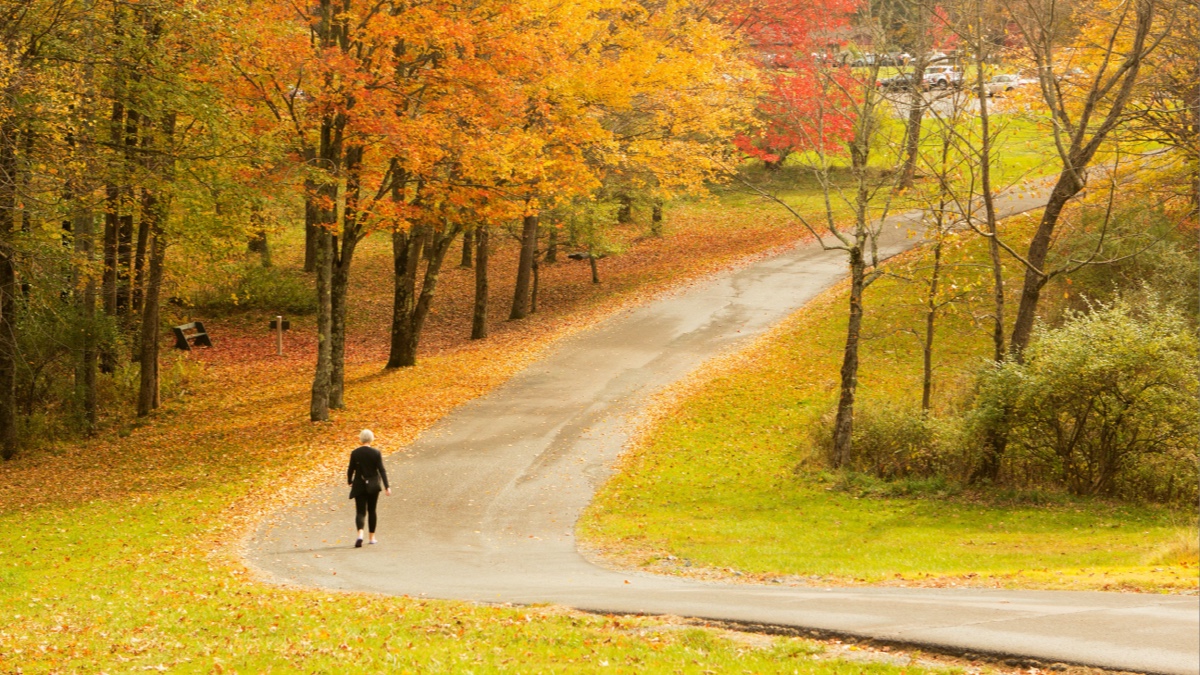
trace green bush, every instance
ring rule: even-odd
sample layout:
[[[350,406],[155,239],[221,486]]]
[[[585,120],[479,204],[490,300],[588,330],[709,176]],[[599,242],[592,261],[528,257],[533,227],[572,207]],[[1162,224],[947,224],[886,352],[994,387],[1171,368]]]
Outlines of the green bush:
[[[188,300],[196,308],[213,313],[227,313],[239,310],[260,310],[275,314],[301,315],[316,313],[316,297],[311,283],[302,273],[275,267],[265,267],[255,264],[248,264],[236,270],[223,281],[206,285],[195,291]]]
[[[1067,233],[1061,245],[1062,254],[1075,259],[1087,259],[1099,248],[1097,259],[1115,261],[1107,264],[1086,266],[1066,277],[1058,277],[1048,290],[1059,291],[1048,295],[1069,295],[1072,299],[1062,304],[1062,310],[1088,311],[1087,300],[1112,303],[1121,297],[1136,307],[1153,296],[1157,304],[1176,309],[1194,324],[1196,299],[1200,291],[1200,264],[1193,239],[1184,238],[1181,243],[1175,220],[1154,209],[1139,208],[1114,214],[1106,230],[1102,230],[1097,214],[1085,215],[1082,228]],[[1066,318],[1050,306],[1047,317],[1053,325]],[[1087,288],[1086,297],[1076,292]]]
[[[958,418],[940,419],[926,414],[918,409],[884,401],[861,399],[856,405],[851,441],[851,453],[848,461],[843,468],[885,480],[942,478],[960,479],[970,462],[963,454],[962,431]],[[829,411],[814,428],[813,445],[828,457],[832,455],[832,441],[835,411]]]
[[[1032,483],[1049,480],[1077,495],[1098,495],[1160,500],[1195,499],[1197,488],[1197,444],[1200,440],[1198,417],[1197,340],[1180,314],[1149,297],[1136,308],[1124,300],[1093,306],[1089,312],[1068,312],[1061,328],[1038,327],[1023,364],[1012,361],[995,366],[981,377],[975,414],[976,426],[1007,436],[1006,471],[1008,480]]]

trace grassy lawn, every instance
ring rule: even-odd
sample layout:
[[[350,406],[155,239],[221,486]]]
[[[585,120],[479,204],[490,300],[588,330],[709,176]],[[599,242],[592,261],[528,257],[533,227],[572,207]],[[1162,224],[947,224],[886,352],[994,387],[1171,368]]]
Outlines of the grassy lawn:
[[[992,188],[997,191],[1009,190],[1028,180],[1053,174],[1059,168],[1047,116],[1022,111],[1007,102],[996,104],[1007,112],[994,112],[991,123],[993,137]],[[826,231],[826,206],[821,186],[812,167],[821,165],[819,158],[809,153],[796,153],[788,156],[782,167],[770,171],[758,166],[746,166],[742,176],[805,216],[823,235]],[[723,206],[737,211],[741,216],[754,219],[779,219],[782,209],[739,181],[713,189]],[[834,220],[841,225],[852,221],[855,182],[844,159],[832,158],[830,176],[833,189],[830,200]],[[901,165],[906,121],[886,114],[880,121],[882,126],[873,155],[872,166],[891,167]],[[934,179],[927,178],[914,189],[896,194],[887,205],[890,214],[928,206],[933,197],[926,195],[937,188]],[[922,127],[922,152],[934,157],[940,146],[940,122],[927,116]],[[957,131],[967,138],[977,138],[980,132],[978,117],[972,117]],[[892,186],[892,173],[872,175],[870,186]],[[871,202],[869,217],[878,217],[885,201],[882,193]],[[927,174],[929,167],[918,163],[917,177]]]
[[[890,486],[825,474],[811,449],[810,430],[833,406],[845,329],[845,289],[835,288],[744,352],[717,362],[664,396],[615,477],[602,490],[580,527],[598,554],[668,573],[718,575],[734,571],[760,578],[820,578],[819,583],[892,583],[910,585],[980,585],[1019,588],[1196,591],[1195,515],[1152,506],[1139,507],[1051,494],[971,494],[937,482]],[[919,284],[886,277],[867,289],[860,376],[860,400],[916,405],[921,398]],[[974,368],[992,347],[983,325],[975,325],[973,304],[967,301],[942,317],[935,349],[934,408],[963,396]],[[983,247],[970,239],[950,251],[959,284],[981,283]],[[891,270],[904,275],[922,264],[920,250],[895,261]],[[1047,292],[1060,296],[1074,292],[1059,284]],[[1029,218],[1005,226],[1028,227]]]

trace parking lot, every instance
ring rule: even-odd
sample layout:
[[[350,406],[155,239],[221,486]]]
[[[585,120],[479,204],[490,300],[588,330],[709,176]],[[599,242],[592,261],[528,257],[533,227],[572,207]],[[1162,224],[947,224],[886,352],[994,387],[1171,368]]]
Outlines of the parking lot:
[[[921,93],[922,101],[929,111],[940,116],[950,116],[957,111],[969,114],[978,114],[980,107],[975,91],[967,89],[931,89]],[[988,111],[1005,115],[1020,106],[1016,99],[1034,92],[1032,88],[1027,86],[1019,90],[999,93],[989,99]],[[891,108],[893,117],[904,118],[908,116],[911,105],[911,93],[906,91],[882,91],[883,95]]]

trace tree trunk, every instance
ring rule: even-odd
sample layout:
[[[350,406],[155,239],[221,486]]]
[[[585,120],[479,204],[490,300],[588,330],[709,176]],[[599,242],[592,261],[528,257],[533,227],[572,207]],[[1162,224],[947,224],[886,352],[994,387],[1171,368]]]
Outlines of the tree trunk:
[[[423,246],[421,253],[421,259],[427,262],[433,259],[434,252],[432,239],[426,239],[422,240]]]
[[[82,285],[84,291],[76,296],[76,303],[82,324],[79,359],[76,363],[75,390],[77,408],[82,414],[86,433],[90,434],[94,431],[96,423],[96,381],[97,359],[95,327],[95,318],[97,283],[90,271],[85,269],[86,279],[82,279],[76,267],[72,287],[77,289]],[[73,235],[75,255],[89,265],[94,259],[94,215],[86,205],[87,196],[81,188],[72,181],[71,189],[73,210],[71,230]]]
[[[923,78],[927,64],[928,46],[926,39],[928,35],[927,8],[920,6],[916,7],[917,19],[912,29],[917,39],[911,85],[908,90],[909,104],[906,126],[904,156],[898,188],[903,189],[911,188],[914,183],[920,148],[920,140],[925,109]]]
[[[15,247],[16,214],[19,206],[17,193],[16,126],[7,122],[0,126],[0,457],[6,460],[11,459],[17,452],[16,405],[16,393],[15,389],[17,360],[16,318],[17,298]]]
[[[120,217],[120,227],[116,244],[116,309],[125,320],[127,326],[133,319],[133,285],[134,281],[133,258],[133,217],[134,203],[140,207],[133,184],[133,172],[129,171],[127,175],[123,198],[125,214]],[[128,109],[125,114],[125,167],[132,167],[138,160],[135,151],[138,146],[138,133],[142,124],[142,116],[136,110]],[[140,77],[134,75],[133,82],[139,82]]]
[[[389,358],[388,368],[415,366],[420,336],[435,293],[441,266],[458,232],[458,227],[449,227],[441,232],[429,233],[425,238],[428,243],[423,248],[429,255],[419,296],[412,302],[412,289],[415,284],[416,269],[421,257],[422,247],[410,245],[408,249],[408,261],[412,261],[412,267],[404,269],[414,280],[406,284],[407,299],[402,305],[399,301],[399,293],[394,307],[392,352]]]
[[[993,360],[998,362],[1003,359],[1005,352],[1005,341],[1004,328],[1005,306],[1003,271],[1001,253],[994,214],[989,220],[989,253],[992,270],[994,315],[992,334],[994,348],[993,353]]]
[[[509,319],[514,320],[525,318],[529,313],[530,289],[533,261],[536,249],[538,232],[538,216],[534,214],[527,214],[523,220],[523,228],[521,240],[521,247],[512,307]]]
[[[656,238],[662,236],[663,207],[663,203],[662,199],[656,199],[652,205],[651,222],[651,235]]]
[[[138,224],[133,266],[133,280],[132,307],[134,312],[141,312],[146,280],[146,259],[149,243],[150,233],[149,218],[145,217],[151,206],[147,201],[146,191],[143,191],[141,209],[143,216]]]
[[[131,316],[130,312],[131,302],[131,282],[130,271],[132,264],[133,236],[133,215],[125,212],[118,220],[117,264],[116,287],[116,302],[117,314],[122,320],[122,327],[127,327]],[[122,202],[132,209],[133,202],[131,189],[123,190]]]
[[[84,290],[81,309],[85,324],[85,330],[82,342],[80,359],[77,377],[77,392],[87,434],[91,434],[95,432],[97,421],[97,390],[96,383],[98,367],[98,359],[97,340],[95,332],[97,282],[90,278],[86,283]],[[89,246],[88,256],[90,260],[92,254]]]
[[[134,218],[133,214],[135,207],[140,207],[133,184],[133,172],[127,169],[124,175],[126,184],[122,187],[121,196],[123,214],[118,218],[117,265],[117,310],[127,329],[133,317],[132,310],[133,298]],[[141,121],[141,117],[136,110],[127,109],[124,130],[124,159],[126,167],[132,168],[137,160],[135,153]],[[135,83],[140,78],[134,77]]]
[[[306,272],[314,272],[316,268],[316,261],[318,242],[317,230],[318,212],[316,201],[317,185],[315,181],[307,177],[304,182],[305,238],[305,253],[303,269]],[[312,149],[306,149],[304,153],[305,165],[311,167],[315,161],[315,154]]]
[[[23,153],[26,170],[22,172],[22,193],[27,194],[32,194],[32,183],[34,175],[34,167],[32,159],[34,155],[36,133],[27,126],[23,135]],[[32,231],[31,209],[29,204],[24,204],[21,210],[21,222],[20,231],[25,233]]]
[[[345,329],[347,288],[349,280],[349,270],[342,263],[342,257],[345,253],[346,241],[342,240],[339,252],[339,238],[335,236],[331,241],[332,264],[331,281],[330,356],[330,378],[328,406],[332,409],[344,409],[345,353]]]
[[[441,267],[453,241],[458,233],[457,228],[451,228],[440,235],[434,236],[427,247],[430,251],[430,258],[427,264],[419,298],[417,303],[412,321],[411,341],[408,347],[406,356],[410,366],[415,364],[417,350],[422,329],[432,303],[436,289]]]
[[[601,283],[598,272],[597,258],[593,255],[589,254],[588,258],[589,262],[592,280],[592,284],[599,284]]]
[[[342,233],[338,250],[338,238],[334,238],[332,270],[331,303],[331,365],[329,407],[336,409],[344,408],[345,338],[345,324],[348,287],[353,256],[357,245],[361,239],[358,205],[360,196],[362,147],[354,146],[347,149],[345,158],[347,178]]]
[[[540,256],[535,252],[531,267],[532,275],[532,285],[530,297],[530,313],[536,313],[540,278]]]
[[[936,318],[938,310],[937,295],[940,278],[940,270],[943,248],[943,237],[939,231],[939,237],[933,248],[934,257],[927,297],[926,310],[926,321],[923,351],[922,409],[927,413],[931,406],[932,380],[932,358]],[[939,222],[939,230],[943,226]]]
[[[1022,292],[1015,322],[1012,331],[1009,353],[1019,361],[1023,361],[1023,355],[1031,337],[1041,290],[1047,280],[1044,270],[1055,227],[1065,205],[1082,187],[1065,171],[1060,176],[1045,207],[1037,230],[1030,243],[1026,258],[1029,264],[1026,268]]]
[[[632,211],[633,201],[632,197],[622,194],[619,198],[619,208],[617,214],[617,220],[619,224],[628,224],[633,222],[633,216]]]
[[[385,367],[390,369],[414,365],[405,358],[409,352],[407,346],[414,341],[411,333],[413,326],[411,319],[416,308],[416,279],[420,264],[423,234],[421,225],[413,225],[409,232],[398,231],[393,233],[394,297],[389,359]]]
[[[334,180],[341,158],[341,129],[335,119],[327,118],[322,125],[320,158],[322,166],[329,173],[324,183],[318,184],[316,211],[316,254],[315,261],[317,304],[317,329],[318,347],[310,407],[310,421],[328,421],[332,370],[332,334],[333,312],[332,300],[333,268],[335,254],[332,233],[337,223],[338,183]]]
[[[472,260],[472,256],[474,245],[475,231],[472,229],[468,229],[463,232],[461,259],[459,267],[469,269],[473,266]]]
[[[119,219],[120,207],[120,186],[110,182],[105,187],[106,201],[105,224],[103,234],[103,271],[102,284],[103,306],[104,312],[109,316],[115,316],[117,312],[117,268]],[[110,372],[111,368],[105,371]]]
[[[17,359],[16,354],[16,295],[18,291],[16,284],[15,251],[11,242],[13,222],[5,223],[5,230],[0,234],[5,240],[0,246],[0,456],[7,460],[15,455],[17,448],[15,391]]]
[[[140,381],[138,405],[138,416],[145,416],[160,406],[159,385],[159,319],[160,297],[164,268],[167,243],[165,228],[170,210],[170,193],[159,188],[143,188],[143,205],[142,218],[152,238],[149,256],[149,275],[144,293],[139,344],[140,359]],[[148,169],[156,170],[162,182],[168,183],[174,178],[173,139],[176,118],[174,114],[166,114],[161,127],[161,159],[146,162]]]
[[[835,422],[833,455],[831,459],[834,468],[841,468],[850,460],[852,444],[853,416],[857,382],[858,352],[863,311],[862,300],[865,287],[865,263],[862,248],[858,245],[850,250],[849,257],[851,273],[851,283],[848,327],[841,370],[841,385]]]
[[[310,406],[310,421],[328,421],[332,376],[332,337],[333,315],[332,286],[336,254],[333,241],[333,233],[336,229],[338,220],[337,208],[344,147],[343,134],[347,121],[344,114],[328,114],[322,119],[318,156],[320,168],[325,172],[324,180],[317,185],[316,222],[316,274],[318,350]],[[322,11],[331,11],[330,7],[322,0]],[[330,30],[330,25],[322,23],[322,31]],[[330,39],[326,33],[322,40]]]
[[[149,273],[145,290],[142,317],[140,344],[140,383],[138,405],[138,416],[146,416],[160,405],[159,390],[159,302],[165,257],[166,239],[162,221],[166,218],[167,209],[165,205],[159,206],[156,197],[152,195],[149,199],[151,207],[160,212],[151,217],[154,221],[149,261]]]
[[[262,206],[256,203],[251,206],[250,220],[252,228],[251,236],[247,244],[247,252],[251,254],[258,254],[262,268],[270,268],[272,264],[268,235],[264,221]]]
[[[80,172],[71,174],[66,183],[65,199],[71,208],[70,221],[63,224],[64,234],[70,232],[70,242],[64,236],[64,245],[72,245],[77,263],[72,266],[71,289],[79,319],[78,323],[80,346],[75,364],[74,399],[75,408],[81,415],[85,433],[92,435],[96,424],[96,357],[94,327],[95,319],[96,283],[90,269],[94,256],[95,227],[85,175],[87,168],[94,169],[88,162]],[[72,160],[79,160],[76,131],[89,127],[82,117],[73,119],[64,139]],[[83,78],[89,89],[93,74],[90,67],[86,67]]]
[[[117,180],[124,173],[119,170],[120,163],[114,161],[107,169],[105,192],[105,219],[102,248],[103,264],[103,273],[101,286],[103,311],[109,317],[117,317],[118,242],[119,222],[121,207],[121,187]],[[120,100],[114,100],[111,111],[109,129],[111,141],[115,147],[123,141],[124,105]],[[100,347],[100,370],[106,373],[112,373],[116,367],[116,356],[113,345],[107,342]]]
[[[315,262],[317,305],[317,336],[318,340],[317,359],[311,395],[310,414],[310,421],[325,421],[329,419],[329,402],[331,375],[332,347],[330,338],[332,319],[331,287],[332,283],[332,236],[321,227],[315,234],[316,252]]]
[[[471,340],[483,339],[487,337],[488,291],[488,263],[489,253],[488,248],[489,230],[487,225],[479,225],[476,237],[475,294],[472,322]]]
[[[559,227],[556,225],[550,228],[548,236],[548,243],[546,252],[544,257],[544,261],[549,264],[553,264],[557,262],[558,244],[558,233]]]
[[[984,5],[982,0],[976,3],[976,21],[980,31],[975,50],[976,89],[975,93],[979,106],[979,113],[981,138],[979,155],[980,183],[988,243],[993,285],[993,325],[992,330],[993,360],[998,363],[1003,360],[1006,351],[1004,325],[1005,321],[1005,298],[1001,250],[998,239],[998,220],[994,203],[990,168],[992,149],[992,138],[990,132],[989,97],[985,82],[985,41],[981,31],[984,18]],[[983,480],[994,482],[999,478],[1002,459],[1006,451],[1007,434],[992,426],[985,434],[982,460],[968,480],[973,483]]]
[[[1131,25],[1122,20],[1111,28],[1118,32],[1123,27],[1132,29],[1132,40],[1119,51],[1125,55],[1110,78],[1096,77],[1090,80],[1090,89],[1082,92],[1083,105],[1079,112],[1064,110],[1061,101],[1048,98],[1047,102],[1054,111],[1056,120],[1075,120],[1069,123],[1069,145],[1060,144],[1060,158],[1062,168],[1026,255],[1027,263],[1021,297],[1011,337],[1009,354],[1021,362],[1031,337],[1041,290],[1049,278],[1045,263],[1059,217],[1067,202],[1085,188],[1085,171],[1107,136],[1117,129],[1125,107],[1133,94],[1138,78],[1141,65],[1158,43],[1157,38],[1147,47],[1147,40],[1158,13],[1154,2],[1131,3],[1136,21]],[[1052,73],[1042,69],[1039,74],[1044,92],[1058,90]],[[1032,36],[1042,40],[1036,47],[1052,54],[1053,46],[1050,36],[1026,33],[1027,40]],[[1108,111],[1101,114],[1099,107],[1107,103]],[[1119,33],[1115,32],[1111,34],[1114,41]]]

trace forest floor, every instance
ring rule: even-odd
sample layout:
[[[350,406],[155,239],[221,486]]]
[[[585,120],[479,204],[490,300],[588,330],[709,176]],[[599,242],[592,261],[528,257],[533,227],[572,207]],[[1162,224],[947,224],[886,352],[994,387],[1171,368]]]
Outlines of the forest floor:
[[[1044,491],[968,490],[940,480],[887,481],[826,473],[812,435],[834,406],[846,327],[846,284],[830,290],[743,352],[711,363],[661,396],[616,475],[600,492],[580,524],[581,537],[601,555],[624,567],[716,580],[795,580],[820,584],[1019,588],[1196,593],[1199,581],[1195,511],[1080,498]],[[924,284],[911,282],[931,263],[929,249],[917,249],[887,263],[889,274],[867,290],[860,358],[859,409],[920,406]],[[950,245],[945,263],[964,294],[939,317],[934,358],[934,412],[952,408],[969,394],[973,374],[991,353],[986,248],[979,238],[962,239]],[[1048,304],[1079,303],[1086,289],[1065,279],[1047,288]],[[1030,227],[1035,214],[1006,220],[1006,229]]]

